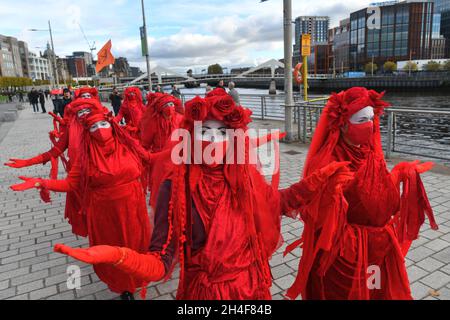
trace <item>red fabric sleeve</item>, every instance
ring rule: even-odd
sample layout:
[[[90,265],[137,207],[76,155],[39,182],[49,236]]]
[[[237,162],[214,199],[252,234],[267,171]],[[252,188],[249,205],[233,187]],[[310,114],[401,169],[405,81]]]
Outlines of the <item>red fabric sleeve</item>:
[[[425,221],[425,216],[427,216],[432,230],[438,230],[438,226],[435,220],[433,212],[422,181],[419,173],[414,164],[399,164],[392,172],[392,178],[400,191],[400,183],[403,183],[403,191],[401,197],[401,202],[400,213],[397,217],[396,225],[396,229],[399,241],[402,247],[403,254],[406,255],[412,242],[417,239],[422,225]]]
[[[57,158],[63,153],[64,153],[67,148],[68,148],[69,142],[69,136],[67,131],[65,131],[64,134],[62,134],[60,139],[55,143],[52,149],[51,149],[47,152],[50,157]],[[49,159],[47,161],[51,159],[49,157]]]
[[[62,180],[43,180],[43,188],[56,192],[66,192],[73,191],[77,190],[79,185],[80,179],[80,168],[79,164],[75,164],[71,169],[66,179]]]
[[[140,254],[130,249],[126,248],[121,248],[124,255],[122,263],[117,264],[117,268],[138,279],[145,283],[153,282],[162,280],[165,274],[165,268],[163,263],[160,257],[156,254]]]

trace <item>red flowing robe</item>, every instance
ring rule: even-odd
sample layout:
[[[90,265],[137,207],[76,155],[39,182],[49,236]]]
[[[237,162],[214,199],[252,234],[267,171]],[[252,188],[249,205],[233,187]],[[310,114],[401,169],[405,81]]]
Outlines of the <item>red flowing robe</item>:
[[[109,151],[93,142],[90,145],[90,163],[87,183],[85,213],[90,246],[103,245],[126,247],[141,253],[147,252],[150,243],[151,229],[145,199],[140,180],[140,161],[124,146],[115,140]],[[125,291],[133,292],[142,284],[127,274],[109,265],[97,265],[93,268],[99,277],[114,292],[121,293]],[[58,181],[49,184],[48,188],[51,190],[65,192],[76,190],[80,188],[80,177],[81,171],[79,161],[71,170],[66,180]]]

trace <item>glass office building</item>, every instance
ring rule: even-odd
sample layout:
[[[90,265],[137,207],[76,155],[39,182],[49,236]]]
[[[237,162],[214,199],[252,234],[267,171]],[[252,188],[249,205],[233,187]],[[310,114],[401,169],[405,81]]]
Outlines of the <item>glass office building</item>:
[[[380,21],[380,28],[369,28],[367,22],[371,15],[366,8],[350,14],[350,44],[349,61],[350,65],[353,70],[361,70],[365,64],[369,62],[373,59],[379,65],[389,60],[395,61],[399,60],[418,59],[430,59],[431,55],[431,51],[433,26],[433,2],[400,2],[400,3],[381,5],[380,9],[381,14]]]

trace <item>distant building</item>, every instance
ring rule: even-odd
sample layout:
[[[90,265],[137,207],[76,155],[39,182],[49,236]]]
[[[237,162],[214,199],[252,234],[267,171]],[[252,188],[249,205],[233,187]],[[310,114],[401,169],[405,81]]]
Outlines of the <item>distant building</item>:
[[[86,68],[86,72],[87,76],[91,76],[95,75],[95,66],[93,63],[93,58],[91,53],[82,51],[76,51],[78,52],[73,52],[72,56],[75,57],[79,58],[83,58],[85,62]]]
[[[301,39],[303,34],[310,34],[311,36],[312,55],[310,57],[308,63],[310,67],[315,68],[315,61],[317,60],[313,53],[314,49],[313,47],[319,46],[328,45],[328,34],[330,18],[326,16],[300,16],[295,19],[295,40],[293,57],[293,61],[294,65],[301,61],[301,56]],[[323,50],[318,50],[321,52]]]
[[[127,77],[129,77],[131,73],[129,64],[127,60],[128,59],[123,57],[119,57],[115,59],[115,64],[114,62],[113,68],[115,75],[120,78]]]
[[[381,15],[380,28],[368,28],[368,18],[372,15],[367,12],[367,8],[351,13],[350,18],[350,49],[349,62],[352,70],[361,70],[365,64],[369,62],[373,59],[377,64],[381,65],[388,60],[396,61],[400,60],[419,59],[430,59],[432,50],[432,36],[433,2],[401,2],[390,4],[380,6]]]
[[[0,35],[0,76],[19,77],[24,77],[24,74],[28,76],[28,66],[26,60],[22,65],[22,59],[28,59],[28,50],[26,44],[23,42],[19,42],[16,38],[7,36]],[[21,55],[21,51],[24,53]]]
[[[350,35],[350,19],[348,18],[341,21],[340,22],[339,26],[329,30],[329,43],[331,46],[330,63],[329,61],[330,68],[334,71],[338,73],[343,73],[349,71]]]
[[[433,37],[432,42],[431,59],[435,60],[436,59],[445,59],[446,57],[446,40],[444,37],[440,37],[438,38],[434,38]]]
[[[61,82],[67,83],[70,82],[71,78],[72,78],[69,71],[68,63],[68,59],[66,58],[61,58],[57,57],[57,64],[58,76]]]
[[[130,74],[129,76],[136,78],[142,75],[143,73],[140,69],[139,67],[130,67]]]
[[[30,73],[29,77],[33,80],[50,80],[52,75],[51,68],[49,61],[46,58],[38,56],[34,53],[30,52],[29,55],[29,62],[28,62],[30,70],[29,69]]]
[[[84,58],[83,57],[71,56],[67,56],[67,62],[69,73],[72,78],[83,78],[88,77],[88,74],[86,62]]]
[[[29,59],[29,55],[28,46],[26,42],[22,41],[18,41],[20,58],[21,60],[22,69],[23,77],[30,78],[31,78],[30,73]]]

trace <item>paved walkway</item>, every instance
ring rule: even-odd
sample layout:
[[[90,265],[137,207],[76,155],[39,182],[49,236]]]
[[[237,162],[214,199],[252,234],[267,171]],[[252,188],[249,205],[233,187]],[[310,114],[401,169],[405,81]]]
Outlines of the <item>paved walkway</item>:
[[[117,299],[117,295],[109,292],[104,284],[100,282],[90,266],[77,262],[70,258],[52,252],[53,247],[57,242],[76,247],[87,247],[87,240],[72,235],[70,227],[64,220],[64,201],[65,195],[52,193],[53,202],[49,204],[42,203],[37,192],[33,190],[21,193],[15,193],[9,190],[7,186],[19,182],[18,175],[45,177],[49,174],[49,165],[39,166],[17,170],[0,165],[0,299]],[[432,231],[427,224],[422,230],[420,239],[415,242],[406,260],[414,298],[419,299],[450,299],[450,180],[448,175],[432,172],[424,175],[424,181],[440,227],[440,231]],[[28,104],[27,109],[21,112],[20,117],[12,126],[5,138],[0,143],[0,163],[2,164],[11,157],[23,158],[33,156],[48,149],[50,145],[47,132],[51,130],[51,119],[46,115],[33,113]],[[285,258],[281,257],[284,246],[273,257],[270,263],[274,280],[272,291],[273,299],[282,299],[282,294],[293,282],[300,254],[299,249]],[[281,149],[281,187],[285,187],[298,181],[307,150],[303,146],[282,144]],[[155,299],[174,299],[178,280],[174,279],[164,283],[158,283],[149,287],[148,297]],[[82,286],[80,290],[68,290],[66,269],[70,265],[77,265],[81,267],[81,280]],[[301,232],[301,223],[284,219],[282,225],[283,238],[287,241],[297,239]],[[441,293],[438,297],[429,296],[432,289]],[[269,124],[259,122],[258,128]],[[64,172],[60,170],[60,177],[64,177]]]

